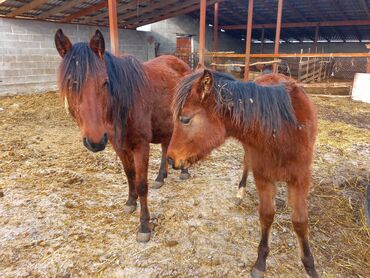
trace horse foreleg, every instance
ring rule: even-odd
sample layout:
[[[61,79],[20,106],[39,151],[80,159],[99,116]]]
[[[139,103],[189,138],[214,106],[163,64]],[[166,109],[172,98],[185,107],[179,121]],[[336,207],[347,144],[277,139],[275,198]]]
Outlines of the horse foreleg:
[[[234,201],[236,205],[240,205],[245,195],[246,191],[246,185],[248,176],[249,166],[248,159],[246,151],[247,151],[245,146],[244,148],[244,152],[243,169],[243,173],[242,178],[240,182],[238,187],[238,191]]]
[[[319,277],[316,271],[314,263],[314,259],[310,250],[308,239],[308,220],[307,199],[309,182],[309,178],[305,180],[307,181],[299,183],[297,182],[288,183],[289,203],[292,209],[292,214],[291,216],[294,229],[297,235],[298,240],[300,247],[301,259],[306,271],[309,276],[314,278]]]
[[[256,261],[252,270],[252,278],[258,278],[263,277],[266,270],[266,259],[268,255],[269,251],[269,239],[270,229],[274,219],[275,211],[275,185],[262,177],[255,175],[254,176],[259,197],[259,211],[261,230],[261,239],[258,248],[258,257]]]
[[[157,189],[163,186],[164,182],[164,179],[167,178],[168,168],[167,155],[168,143],[162,143],[161,146],[162,150],[162,154],[161,163],[158,175],[152,187],[153,188]]]
[[[149,151],[149,144],[140,144],[134,151],[135,173],[135,183],[136,191],[139,197],[140,203],[140,224],[137,236],[137,241],[142,242],[146,242],[150,240],[151,232],[149,225],[150,216],[148,207],[147,203],[148,187],[147,175],[148,171]]]
[[[126,200],[125,212],[127,213],[131,213],[135,211],[137,206],[137,200],[138,196],[136,192],[135,185],[135,168],[133,156],[131,152],[121,151],[120,153],[119,151],[119,156],[122,162],[126,176],[128,181],[129,189],[129,194],[127,202]]]

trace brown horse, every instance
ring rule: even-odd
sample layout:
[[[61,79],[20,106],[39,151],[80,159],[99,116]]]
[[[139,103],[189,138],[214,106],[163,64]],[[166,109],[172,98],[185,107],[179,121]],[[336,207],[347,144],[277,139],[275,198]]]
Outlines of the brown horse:
[[[94,152],[102,151],[109,141],[122,161],[129,185],[129,195],[126,205],[126,212],[132,212],[136,209],[138,196],[140,200],[140,226],[137,238],[139,242],[150,240],[149,213],[147,202],[148,185],[147,178],[150,143],[160,143],[162,147],[162,161],[156,183],[157,187],[162,185],[168,169],[166,154],[173,128],[171,104],[177,83],[187,74],[191,72],[189,67],[181,60],[173,56],[162,56],[142,64],[132,56],[116,57],[105,51],[105,44],[103,36],[98,30],[88,43],[77,43],[73,45],[61,30],[57,30],[55,37],[56,48],[63,59],[59,69],[58,82],[61,95],[65,101],[71,114],[79,125],[85,147]],[[185,171],[182,171],[183,177],[189,174]]]
[[[253,82],[241,82],[226,74],[204,69],[196,72],[184,78],[179,86],[174,102],[174,130],[168,151],[169,162],[175,168],[186,168],[198,161],[203,159],[215,148],[223,144],[227,137],[233,137],[237,139],[243,144],[245,151],[245,168],[248,173],[248,165],[252,169],[259,197],[259,210],[262,236],[258,249],[258,256],[252,271],[252,277],[262,277],[266,269],[266,260],[269,250],[269,233],[275,213],[275,181],[286,181],[288,186],[289,202],[292,208],[292,222],[300,244],[302,261],[307,272],[312,277],[318,277],[308,242],[308,221],[307,198],[311,177],[311,166],[317,126],[316,113],[312,103],[302,89],[297,86],[295,82],[288,80],[282,85],[276,85],[283,77],[276,75],[266,75],[258,79],[259,84],[276,84],[272,86],[261,86]]]

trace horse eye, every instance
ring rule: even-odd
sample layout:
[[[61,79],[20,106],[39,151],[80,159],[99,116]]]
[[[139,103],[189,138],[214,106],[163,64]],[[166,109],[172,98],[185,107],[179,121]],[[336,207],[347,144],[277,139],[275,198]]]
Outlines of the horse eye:
[[[191,121],[191,118],[186,116],[180,116],[179,119],[181,123],[185,125],[189,125]]]
[[[109,80],[105,80],[104,84],[103,82],[103,87],[108,88],[109,82]]]

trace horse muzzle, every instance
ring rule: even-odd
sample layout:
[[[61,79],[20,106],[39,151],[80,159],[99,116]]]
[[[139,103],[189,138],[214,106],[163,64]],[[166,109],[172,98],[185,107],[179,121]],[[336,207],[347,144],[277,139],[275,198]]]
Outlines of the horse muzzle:
[[[102,151],[104,150],[108,142],[108,137],[106,133],[105,132],[99,143],[95,143],[90,140],[89,138],[85,137],[83,139],[83,143],[85,147],[89,150],[93,152],[97,152]]]

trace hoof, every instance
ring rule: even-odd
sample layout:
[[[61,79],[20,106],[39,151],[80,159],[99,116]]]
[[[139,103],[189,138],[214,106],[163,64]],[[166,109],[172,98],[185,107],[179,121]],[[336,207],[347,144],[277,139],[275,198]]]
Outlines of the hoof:
[[[153,189],[157,189],[161,188],[164,184],[164,182],[160,181],[155,181],[152,186]]]
[[[182,180],[186,180],[190,178],[190,174],[188,173],[181,173],[180,176],[181,181]]]
[[[148,233],[138,232],[137,235],[137,241],[140,242],[147,242],[149,241],[151,237],[151,233],[150,232]]]
[[[242,198],[234,197],[233,200],[232,200],[235,205],[239,206],[242,202]]]
[[[258,268],[253,267],[251,274],[251,277],[254,278],[263,278],[264,276],[264,272],[257,269]]]
[[[129,214],[133,213],[136,209],[137,208],[137,204],[133,205],[125,205],[124,210],[125,213]]]

